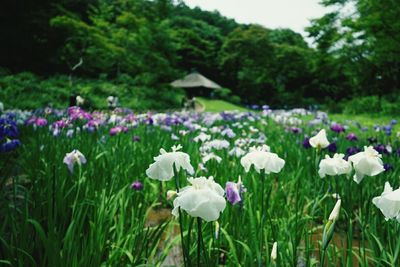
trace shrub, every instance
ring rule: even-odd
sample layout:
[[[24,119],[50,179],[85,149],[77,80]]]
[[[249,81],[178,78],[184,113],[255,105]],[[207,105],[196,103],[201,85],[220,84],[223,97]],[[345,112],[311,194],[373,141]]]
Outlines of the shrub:
[[[364,97],[357,97],[350,100],[345,104],[344,113],[349,114],[374,113],[382,111],[381,106],[381,101],[379,97],[377,96],[366,96]]]
[[[226,88],[218,88],[214,90],[215,96],[217,98],[223,99],[226,100],[228,99],[232,92],[230,89]]]
[[[0,77],[0,98],[7,108],[34,109],[41,107],[50,105],[57,108],[64,108],[68,106],[70,95],[80,95],[86,99],[94,109],[106,109],[107,105],[106,98],[110,95],[117,96],[121,105],[136,110],[146,110],[150,109],[157,110],[174,108],[179,106],[179,100],[182,94],[181,90],[173,88],[169,86],[162,86],[155,88],[141,85],[131,77],[125,74],[120,76],[113,80],[108,80],[106,76],[100,75],[100,79],[87,79],[74,77],[71,82],[69,77],[64,75],[55,76],[45,79],[28,72],[24,72],[14,75],[9,75]]]
[[[396,97],[391,97],[365,96],[361,97],[355,98],[344,103],[344,113],[349,114],[375,114],[379,113],[387,115],[396,115],[400,114],[400,99]]]

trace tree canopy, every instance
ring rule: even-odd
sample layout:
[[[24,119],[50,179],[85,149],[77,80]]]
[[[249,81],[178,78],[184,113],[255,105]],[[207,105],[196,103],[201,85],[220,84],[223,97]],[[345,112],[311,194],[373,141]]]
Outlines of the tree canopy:
[[[128,76],[132,79],[132,86],[139,86],[156,91],[167,86],[169,82],[181,77],[191,71],[196,70],[225,87],[230,89],[233,95],[240,97],[243,104],[267,104],[279,106],[305,105],[330,99],[337,100],[348,99],[356,95],[396,96],[399,90],[400,62],[400,6],[396,0],[323,0],[321,4],[333,7],[333,11],[313,20],[307,30],[312,46],[301,35],[289,29],[268,29],[262,26],[240,24],[215,12],[204,11],[198,8],[190,8],[181,1],[165,0],[82,0],[35,1],[31,0],[4,0],[0,5],[0,32],[3,38],[0,47],[1,73],[15,74],[26,70],[42,77],[72,74],[77,77],[91,79],[101,78],[115,79]]]

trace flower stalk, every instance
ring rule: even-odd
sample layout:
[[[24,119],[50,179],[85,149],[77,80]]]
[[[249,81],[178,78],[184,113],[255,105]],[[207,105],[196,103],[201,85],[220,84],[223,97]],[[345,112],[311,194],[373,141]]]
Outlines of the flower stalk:
[[[202,241],[202,220],[199,216],[197,219],[198,231],[197,250],[197,266],[201,266],[201,251]]]
[[[341,200],[339,199],[336,203],[328,219],[328,221],[325,225],[323,232],[322,243],[322,247],[321,256],[320,267],[324,266],[324,262],[326,251],[331,240],[333,236],[336,222],[338,220],[341,204]]]
[[[180,208],[178,209],[179,215],[179,225],[181,240],[181,244],[183,256],[184,266],[190,266],[187,261],[188,259],[185,245],[184,243],[183,228],[182,213]],[[176,189],[176,192],[179,193],[179,187],[180,187],[178,171],[176,170],[175,163],[173,165],[174,177]]]

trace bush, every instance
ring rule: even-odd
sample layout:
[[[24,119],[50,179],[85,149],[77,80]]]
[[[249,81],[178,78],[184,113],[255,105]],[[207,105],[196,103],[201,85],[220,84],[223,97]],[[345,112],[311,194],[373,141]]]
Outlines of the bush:
[[[378,96],[366,96],[364,97],[356,97],[349,101],[345,104],[344,113],[349,114],[373,113],[374,113],[382,111],[381,106],[381,102]]]
[[[228,101],[234,104],[239,105],[241,104],[241,99],[240,97],[236,95],[233,95],[229,97]]]
[[[218,88],[214,90],[215,95],[213,95],[217,98],[227,100],[231,94],[233,92],[230,89],[226,88]]]
[[[396,115],[400,114],[400,99],[398,98],[381,97],[375,96],[366,96],[362,97],[358,97],[348,101],[343,104],[345,106],[344,111],[345,114],[374,114],[379,113],[387,115]]]
[[[400,113],[400,101],[394,102],[396,103],[391,103],[385,100],[386,101],[382,101],[381,108],[382,106],[382,113],[386,115],[399,115]]]
[[[137,110],[146,110],[150,109],[157,110],[174,108],[179,106],[182,93],[181,90],[166,86],[156,88],[140,85],[134,79],[127,75],[121,75],[113,80],[108,80],[106,76],[100,75],[100,79],[95,79],[73,78],[71,82],[68,76],[62,75],[55,76],[45,79],[28,72],[24,72],[16,75],[8,75],[0,78],[0,98],[7,108],[34,109],[50,105],[57,108],[64,108],[68,106],[70,96],[75,95],[80,95],[86,99],[94,109],[107,109],[107,104],[106,99],[109,95],[118,96],[120,105]]]
[[[241,99],[239,96],[235,95],[233,95],[231,90],[227,88],[219,88],[214,90],[214,96],[215,98],[225,100],[234,104],[240,105],[241,103]]]

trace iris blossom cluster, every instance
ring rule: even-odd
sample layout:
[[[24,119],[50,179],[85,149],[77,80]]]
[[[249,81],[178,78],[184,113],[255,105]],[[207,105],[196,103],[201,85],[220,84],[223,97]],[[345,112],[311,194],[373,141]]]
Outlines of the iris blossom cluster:
[[[9,152],[15,150],[19,145],[20,147],[21,143],[19,139],[18,140],[19,134],[19,130],[17,124],[14,120],[9,117],[7,118],[0,118],[0,152]]]

